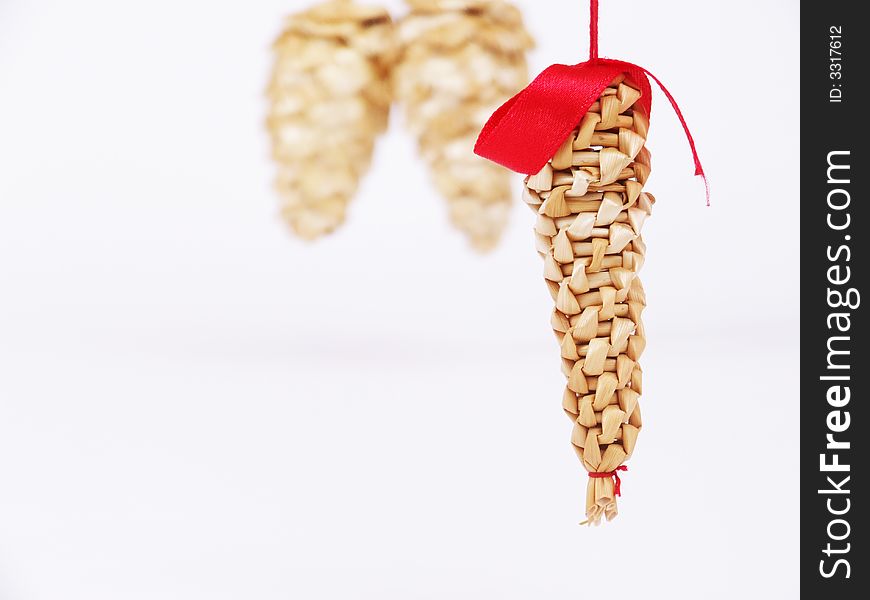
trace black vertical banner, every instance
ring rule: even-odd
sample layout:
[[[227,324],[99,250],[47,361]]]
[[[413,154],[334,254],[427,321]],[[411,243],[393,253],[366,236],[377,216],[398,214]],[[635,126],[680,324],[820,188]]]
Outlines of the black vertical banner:
[[[866,409],[870,365],[864,361],[868,354],[867,313],[870,294],[865,288],[870,211],[866,209],[870,194],[870,167],[867,163],[865,132],[870,110],[870,100],[862,91],[867,87],[868,27],[861,15],[864,2],[835,1],[803,3],[801,25],[801,339],[801,588],[808,598],[835,598],[839,600],[869,597],[870,566],[867,562],[866,495],[857,491],[868,487],[866,457],[870,431]]]

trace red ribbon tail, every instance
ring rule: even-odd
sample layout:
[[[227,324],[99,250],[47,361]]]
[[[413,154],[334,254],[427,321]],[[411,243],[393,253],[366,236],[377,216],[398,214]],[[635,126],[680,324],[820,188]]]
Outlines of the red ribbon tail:
[[[710,186],[699,157],[694,140],[687,123],[675,99],[665,86],[655,75],[645,68],[640,67],[644,73],[653,79],[668,99],[683,128],[692,152],[695,166],[695,176],[701,176],[705,184],[706,202],[707,206],[710,206]]]

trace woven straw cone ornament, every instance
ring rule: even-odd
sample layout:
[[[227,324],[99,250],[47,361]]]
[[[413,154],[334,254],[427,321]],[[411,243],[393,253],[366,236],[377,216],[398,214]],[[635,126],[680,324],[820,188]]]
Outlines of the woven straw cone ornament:
[[[647,252],[640,233],[656,199],[643,189],[650,174],[650,154],[645,146],[651,109],[651,77],[662,89],[682,123],[695,160],[696,174],[706,179],[691,135],[674,98],[650,71],[631,63],[597,57],[597,0],[592,0],[590,60],[576,65],[553,65],[540,74],[530,85],[499,108],[483,128],[475,148],[476,153],[529,176],[525,179],[524,200],[536,213],[535,232],[537,249],[543,258],[544,277],[555,305],[550,321],[558,342],[566,384],[561,405],[573,424],[570,442],[588,474],[585,515],[589,525],[616,517],[621,484],[619,474],[634,451],[642,424],[639,401],[642,390],[642,372],[639,362],[647,342],[641,318],[647,300],[638,274]]]
[[[613,473],[633,452],[642,423],[638,400],[642,390],[639,360],[646,344],[641,317],[646,301],[638,274],[646,251],[640,235],[643,223],[650,214],[655,198],[642,189],[649,174],[650,156],[644,145],[649,124],[643,112],[631,110],[641,91],[625,83],[621,75],[608,87],[544,168],[525,182],[524,199],[537,214],[535,229],[538,249],[544,260],[544,275],[555,304],[551,322],[559,344],[567,383],[562,406],[574,424],[571,439],[575,452],[589,473]],[[586,519],[597,524],[604,515],[609,521],[618,513],[613,477],[590,477],[587,484]]]
[[[348,0],[333,0],[287,18],[283,31],[274,43],[275,63],[267,93],[270,103],[267,125],[271,137],[273,156],[277,164],[276,187],[281,199],[281,214],[298,236],[310,240],[331,232],[343,222],[348,204],[370,163],[375,139],[386,128],[391,98],[388,75],[394,56],[394,29],[389,15],[384,9],[359,5]]]
[[[399,23],[399,58],[394,74],[395,96],[404,107],[407,125],[416,137],[421,154],[429,167],[435,186],[448,203],[451,222],[467,236],[473,247],[484,252],[494,247],[506,225],[511,205],[511,179],[506,169],[475,156],[472,151],[477,134],[492,110],[528,82],[525,52],[534,45],[523,25],[520,12],[510,4],[495,0],[407,0],[412,12]]]

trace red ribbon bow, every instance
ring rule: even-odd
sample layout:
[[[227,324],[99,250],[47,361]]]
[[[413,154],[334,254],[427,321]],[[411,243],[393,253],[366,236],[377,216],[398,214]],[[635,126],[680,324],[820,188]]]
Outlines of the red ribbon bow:
[[[660,80],[645,68],[623,61],[597,57],[597,1],[593,0],[590,24],[590,60],[574,65],[555,64],[544,70],[523,90],[510,99],[494,112],[480,133],[474,149],[475,153],[520,173],[533,174],[540,171],[612,80],[621,73],[625,73],[629,81],[639,88],[641,95],[634,106],[649,117],[651,110],[651,88],[648,77],[654,80],[668,99],[683,127],[694,158],[695,174],[704,178],[707,200],[709,206],[709,186],[688,126],[676,101]]]
[[[589,472],[588,475],[591,478],[602,478],[613,477],[614,481],[614,492],[615,496],[621,496],[621,480],[618,474],[618,471],[627,471],[628,469],[627,465],[621,465],[609,472]]]

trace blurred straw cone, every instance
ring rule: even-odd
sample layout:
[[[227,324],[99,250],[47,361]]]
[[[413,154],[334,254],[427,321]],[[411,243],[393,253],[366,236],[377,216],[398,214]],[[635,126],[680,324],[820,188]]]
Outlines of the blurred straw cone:
[[[475,248],[484,252],[494,247],[506,225],[511,203],[511,174],[505,169],[475,155],[473,148],[478,133],[492,111],[527,83],[528,76],[525,53],[534,43],[522,24],[521,14],[514,6],[499,0],[406,0],[412,11],[398,25],[399,56],[393,76],[396,99],[403,105],[407,126],[416,137],[421,154],[428,165],[436,188],[447,199],[451,222],[465,233]]]
[[[283,30],[273,45],[275,62],[267,94],[270,103],[267,124],[272,144],[272,153],[277,165],[276,187],[281,199],[281,215],[300,238],[310,240],[331,232],[343,222],[348,204],[370,162],[375,139],[386,127],[391,99],[388,74],[395,55],[393,24],[388,13],[382,8],[360,5],[350,0],[332,0],[288,17]]]

